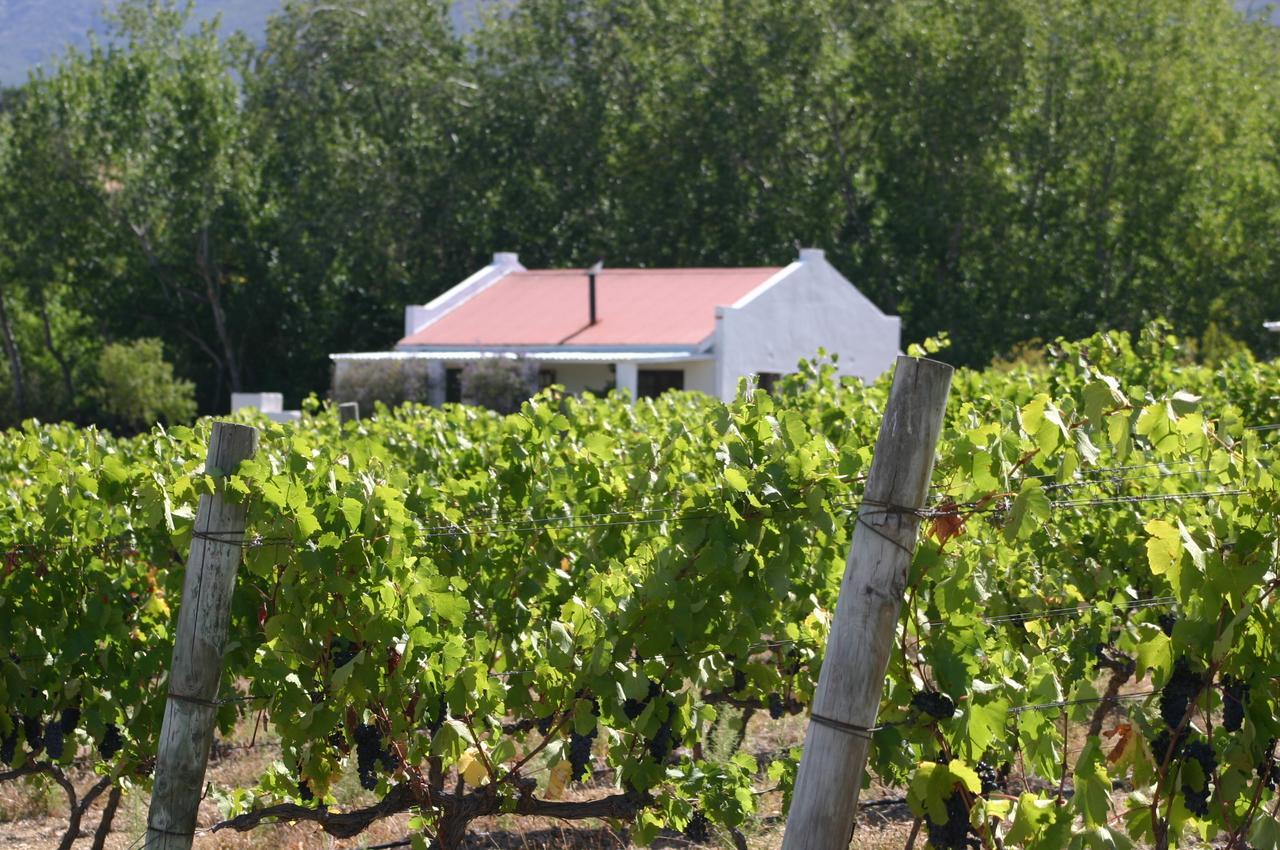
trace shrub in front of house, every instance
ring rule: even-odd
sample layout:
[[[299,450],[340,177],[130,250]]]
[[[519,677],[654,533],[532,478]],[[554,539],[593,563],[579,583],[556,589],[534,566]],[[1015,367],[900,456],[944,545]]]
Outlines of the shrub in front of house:
[[[427,362],[422,361],[378,359],[340,362],[335,369],[332,396],[334,403],[357,402],[361,411],[373,411],[375,402],[381,402],[392,407],[408,402],[428,403],[430,384]]]
[[[482,406],[502,414],[508,414],[519,410],[523,402],[536,392],[538,368],[536,362],[522,358],[508,358],[492,357],[468,363],[461,371],[461,394],[463,403]]]

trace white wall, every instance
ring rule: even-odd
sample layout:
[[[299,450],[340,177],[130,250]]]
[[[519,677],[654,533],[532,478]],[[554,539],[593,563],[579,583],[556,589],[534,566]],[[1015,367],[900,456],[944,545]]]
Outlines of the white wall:
[[[689,362],[685,367],[685,377],[684,386],[686,390],[696,390],[713,396],[717,395],[716,374],[716,365],[714,360]]]
[[[874,380],[891,367],[900,347],[900,318],[886,316],[825,260],[820,251],[805,250],[799,263],[777,282],[731,307],[718,309],[714,345],[718,394],[723,399],[733,398],[740,377],[759,372],[791,373],[800,359],[815,357],[819,348],[838,355],[838,373],[856,376],[866,381]]]
[[[569,394],[579,394],[588,390],[598,392],[605,386],[613,383],[614,375],[607,364],[572,364],[548,362],[541,364],[540,368],[554,370],[556,378],[554,382],[564,385]]]

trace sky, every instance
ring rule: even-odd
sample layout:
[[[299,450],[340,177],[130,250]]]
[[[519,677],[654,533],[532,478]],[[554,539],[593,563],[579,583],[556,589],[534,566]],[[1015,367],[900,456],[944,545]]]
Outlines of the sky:
[[[106,27],[102,16],[108,0],[0,0],[0,87],[21,84],[32,69],[42,65],[46,67],[70,46],[87,47],[89,32],[102,33]],[[267,18],[281,6],[281,0],[195,0],[195,12],[198,19],[209,19],[221,14],[222,29],[227,32],[242,30],[258,41],[264,36]],[[455,3],[454,24],[465,26],[467,14],[464,10],[476,4],[474,0]]]
[[[90,31],[101,32],[105,29],[102,16],[106,0],[0,0],[0,85],[17,85],[25,80],[29,71],[42,63],[47,65],[69,46],[85,47]],[[258,40],[265,31],[265,20],[280,6],[281,0],[195,0],[196,17],[207,19],[221,13],[223,28],[227,31],[242,30]],[[1273,21],[1280,24],[1280,13],[1269,0],[1235,0],[1237,6],[1248,13],[1262,15],[1270,14]],[[455,12],[455,23],[465,25],[465,13]],[[477,0],[455,4],[459,7],[471,7]]]

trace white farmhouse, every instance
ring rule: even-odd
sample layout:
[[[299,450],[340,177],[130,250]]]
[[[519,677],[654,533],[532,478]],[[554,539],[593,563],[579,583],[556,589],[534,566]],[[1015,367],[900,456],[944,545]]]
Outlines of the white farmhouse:
[[[495,253],[493,262],[429,303],[406,307],[404,336],[390,352],[333,354],[336,384],[345,369],[370,359],[427,361],[429,403],[460,400],[460,371],[466,363],[491,356],[524,357],[539,364],[541,384],[562,383],[570,393],[616,386],[644,398],[672,388],[698,390],[727,400],[735,395],[740,378],[752,376],[764,387],[822,349],[838,354],[838,371],[870,381],[889,369],[899,350],[900,319],[883,313],[826,261],[822,250],[804,248],[796,261],[784,267],[659,269],[527,270],[513,253]]]

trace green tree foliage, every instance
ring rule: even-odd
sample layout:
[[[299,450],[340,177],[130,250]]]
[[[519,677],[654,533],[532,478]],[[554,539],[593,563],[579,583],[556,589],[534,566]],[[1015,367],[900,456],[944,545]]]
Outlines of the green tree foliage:
[[[104,347],[98,357],[98,384],[95,390],[98,406],[109,422],[131,431],[150,429],[156,422],[181,423],[191,420],[197,414],[193,382],[174,377],[172,365],[166,361],[160,339],[144,338],[128,343],[113,343]]]
[[[1269,351],[1261,321],[1280,316],[1274,236],[1280,215],[1280,172],[1272,147],[1280,129],[1280,37],[1272,26],[1245,20],[1227,0],[1062,0],[905,0],[901,2],[628,0],[524,0],[460,38],[443,2],[290,3],[271,21],[262,47],[219,41],[214,28],[184,26],[184,11],[167,2],[126,3],[110,46],[97,45],[0,100],[8,129],[0,132],[0,298],[6,318],[4,422],[32,414],[93,418],[87,395],[99,338],[134,338],[139,320],[172,351],[178,371],[196,381],[203,409],[221,410],[232,387],[276,387],[295,397],[326,386],[330,351],[387,349],[399,336],[403,304],[425,302],[475,269],[495,249],[518,249],[529,265],[618,264],[656,265],[789,263],[798,244],[817,245],[882,308],[904,315],[907,341],[949,331],[953,361],[981,365],[1025,342],[1113,327],[1135,330],[1158,315],[1214,352],[1229,338]]]

